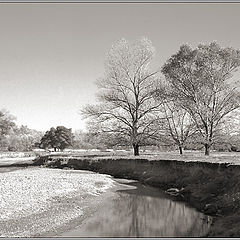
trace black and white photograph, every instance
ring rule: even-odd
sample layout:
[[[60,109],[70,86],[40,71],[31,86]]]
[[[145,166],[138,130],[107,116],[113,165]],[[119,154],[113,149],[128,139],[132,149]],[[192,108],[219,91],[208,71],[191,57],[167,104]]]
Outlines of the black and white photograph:
[[[0,1],[0,238],[224,238],[240,238],[240,2],[172,1],[70,1],[26,1]]]

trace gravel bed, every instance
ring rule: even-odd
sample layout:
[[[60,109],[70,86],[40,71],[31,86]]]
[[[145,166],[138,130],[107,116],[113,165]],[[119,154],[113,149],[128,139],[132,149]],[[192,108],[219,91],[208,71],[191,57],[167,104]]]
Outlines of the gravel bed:
[[[86,171],[39,168],[27,168],[10,172],[0,173],[0,237],[32,237],[40,235],[45,232],[52,231],[72,220],[84,214],[84,208],[87,202],[98,197],[108,189],[114,185],[114,181],[108,175],[98,174]]]

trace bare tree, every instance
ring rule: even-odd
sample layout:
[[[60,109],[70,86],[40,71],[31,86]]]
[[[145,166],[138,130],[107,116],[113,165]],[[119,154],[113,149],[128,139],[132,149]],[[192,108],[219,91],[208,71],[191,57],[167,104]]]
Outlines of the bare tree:
[[[163,105],[162,106],[164,115],[164,119],[162,127],[165,137],[172,139],[175,144],[179,147],[179,150],[180,154],[183,154],[183,148],[185,143],[189,137],[193,135],[196,131],[196,128],[188,112],[175,104],[174,102],[170,101],[165,101]]]
[[[161,103],[155,100],[152,93],[155,89],[157,81],[156,75],[158,71],[151,71],[149,65],[154,55],[154,49],[151,42],[147,39],[143,38],[132,44],[123,39],[111,48],[107,56],[105,67],[105,76],[97,82],[100,89],[98,96],[100,104],[96,105],[88,105],[82,110],[82,114],[86,117],[91,117],[93,118],[104,126],[103,130],[107,132],[113,132],[118,134],[122,139],[123,135],[133,147],[134,151],[134,155],[139,155],[139,146],[144,139],[149,138],[157,133],[156,124],[153,124],[158,120],[157,112]]]
[[[239,102],[240,96],[238,91],[239,85],[238,83],[234,82],[235,76],[233,73],[237,70],[240,64],[240,51],[232,48],[221,48],[216,42],[204,45],[199,45],[195,50],[186,45],[181,46],[179,51],[169,59],[163,67],[162,71],[169,85],[172,90],[171,94],[181,107],[187,111],[194,121],[202,137],[205,148],[205,155],[209,155],[209,149],[213,143],[219,125],[226,115],[239,107]]]

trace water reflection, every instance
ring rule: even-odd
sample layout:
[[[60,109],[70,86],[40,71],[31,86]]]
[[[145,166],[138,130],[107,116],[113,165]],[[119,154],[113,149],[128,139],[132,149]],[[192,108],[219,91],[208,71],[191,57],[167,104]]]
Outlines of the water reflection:
[[[209,226],[208,217],[187,206],[183,203],[173,201],[157,189],[144,186],[138,183],[135,183],[136,189],[118,191],[117,196],[98,211],[94,216],[90,218],[78,229],[68,234],[68,236],[89,237],[196,237],[203,236],[207,233]]]

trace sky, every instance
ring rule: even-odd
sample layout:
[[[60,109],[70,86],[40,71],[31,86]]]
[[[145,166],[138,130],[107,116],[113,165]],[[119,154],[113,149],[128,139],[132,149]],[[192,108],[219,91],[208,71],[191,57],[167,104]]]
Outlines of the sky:
[[[78,111],[87,104],[96,102],[95,96],[98,90],[95,81],[103,75],[105,56],[113,44],[120,39],[124,38],[130,41],[134,41],[144,36],[151,40],[157,52],[154,62],[155,65],[161,67],[170,56],[178,51],[180,45],[187,43],[194,47],[200,43],[208,43],[215,40],[222,46],[229,46],[240,49],[240,33],[239,29],[240,15],[240,3],[122,3],[0,3],[0,109],[4,108],[17,117],[16,123],[26,125],[31,128],[43,131],[61,125],[75,130],[80,129],[84,130],[87,126]]]

